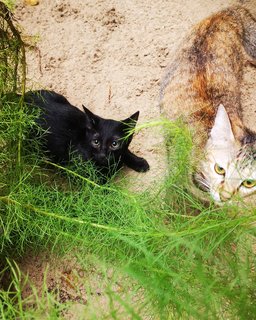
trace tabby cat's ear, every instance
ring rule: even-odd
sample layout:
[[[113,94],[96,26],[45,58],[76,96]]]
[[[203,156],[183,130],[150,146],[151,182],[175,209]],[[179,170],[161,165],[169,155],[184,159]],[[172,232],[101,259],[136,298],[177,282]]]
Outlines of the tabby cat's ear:
[[[235,139],[232,130],[231,124],[227,113],[224,106],[221,103],[218,108],[213,127],[212,128],[210,134],[211,139],[214,144],[220,144],[222,145],[228,142],[234,142]]]
[[[92,127],[96,125],[98,120],[98,116],[97,116],[94,114],[87,108],[83,105],[82,105],[86,118],[86,124],[88,129],[92,129]]]

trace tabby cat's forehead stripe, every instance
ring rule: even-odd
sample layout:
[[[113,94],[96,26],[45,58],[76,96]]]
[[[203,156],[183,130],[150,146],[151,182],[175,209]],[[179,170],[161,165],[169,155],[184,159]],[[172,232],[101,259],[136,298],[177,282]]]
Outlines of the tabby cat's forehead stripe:
[[[254,146],[252,145],[244,145],[239,151],[237,155],[236,160],[238,162],[245,163],[245,165],[250,164],[255,164],[256,158],[256,150]]]

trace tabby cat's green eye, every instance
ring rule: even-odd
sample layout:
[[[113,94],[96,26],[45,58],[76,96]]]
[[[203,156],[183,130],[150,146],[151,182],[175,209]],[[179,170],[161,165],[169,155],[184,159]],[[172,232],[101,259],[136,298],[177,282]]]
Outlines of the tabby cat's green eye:
[[[225,175],[225,169],[224,168],[220,166],[216,163],[214,167],[215,172],[220,175]]]
[[[249,180],[245,180],[242,182],[242,186],[246,187],[247,188],[251,188],[255,186],[256,186],[256,180],[252,180],[248,179]]]

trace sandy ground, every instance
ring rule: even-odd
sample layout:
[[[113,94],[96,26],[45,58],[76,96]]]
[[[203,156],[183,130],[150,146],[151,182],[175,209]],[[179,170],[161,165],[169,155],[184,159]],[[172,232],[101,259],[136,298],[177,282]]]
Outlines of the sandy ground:
[[[33,89],[46,88],[54,90],[66,96],[71,103],[79,107],[83,104],[87,105],[92,111],[105,118],[123,119],[140,109],[140,123],[160,118],[159,99],[159,91],[161,80],[165,74],[165,69],[183,38],[195,23],[213,13],[230,5],[243,4],[256,16],[256,0],[247,1],[223,0],[210,1],[206,0],[149,0],[145,1],[133,0],[39,0],[38,6],[27,6],[20,0],[15,11],[15,16],[22,27],[24,36],[33,36],[27,41],[36,45],[38,50],[31,49],[27,50],[28,76],[28,88]],[[133,177],[134,185],[146,188],[153,186],[163,179],[166,166],[166,158],[162,135],[160,129],[146,129],[141,131],[134,137],[131,147],[137,154],[146,158],[150,164],[151,168],[145,175],[125,170]],[[256,71],[246,67],[245,82],[242,89],[245,109],[245,120],[250,127],[255,127]],[[33,275],[40,273],[42,263],[29,272]]]

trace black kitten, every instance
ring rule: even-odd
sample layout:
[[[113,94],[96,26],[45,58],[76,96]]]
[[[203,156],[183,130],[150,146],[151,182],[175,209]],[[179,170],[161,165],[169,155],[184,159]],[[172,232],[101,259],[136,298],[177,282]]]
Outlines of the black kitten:
[[[83,112],[69,103],[65,97],[52,91],[41,90],[39,91],[29,92],[25,94],[25,102],[35,107],[39,107],[41,112],[37,122],[40,127],[46,131],[44,138],[44,146],[50,156],[54,162],[65,164],[70,161],[70,155],[74,153],[82,157],[83,161],[92,160],[99,169],[105,169],[104,173],[111,169],[113,172],[113,166],[117,171],[124,164],[138,172],[144,172],[148,170],[149,166],[146,160],[137,156],[128,150],[129,145],[132,139],[132,135],[126,138],[129,131],[135,127],[139,115],[139,111],[123,121],[117,121],[108,119],[104,119],[94,114],[85,107]]]

